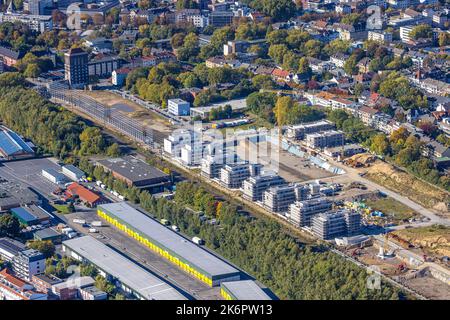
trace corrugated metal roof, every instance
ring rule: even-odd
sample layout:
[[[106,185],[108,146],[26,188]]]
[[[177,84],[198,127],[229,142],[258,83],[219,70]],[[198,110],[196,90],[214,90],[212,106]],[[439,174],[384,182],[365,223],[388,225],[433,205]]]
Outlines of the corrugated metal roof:
[[[99,208],[105,210],[131,226],[138,232],[145,236],[150,240],[155,241],[165,247],[166,250],[170,250],[172,255],[174,254],[184,260],[193,267],[200,271],[202,270],[212,277],[217,277],[240,272],[227,263],[190,241],[151,218],[133,208],[125,202],[117,202],[119,203],[101,204]]]
[[[19,152],[33,153],[33,150],[27,145],[25,141],[12,131],[4,129],[0,131],[0,148],[7,156],[13,155]]]
[[[254,281],[250,280],[242,280],[244,281],[222,282],[221,284],[235,299],[240,300],[272,300]]]
[[[74,251],[110,275],[116,278],[121,282],[148,300],[186,300],[186,298],[174,288],[161,280],[149,272],[140,267],[128,259],[94,238],[90,236],[81,237],[69,240],[63,242],[63,245]]]

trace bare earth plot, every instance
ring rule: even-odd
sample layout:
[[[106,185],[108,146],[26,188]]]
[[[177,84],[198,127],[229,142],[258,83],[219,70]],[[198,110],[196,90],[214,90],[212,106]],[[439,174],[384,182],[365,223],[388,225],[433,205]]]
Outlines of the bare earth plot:
[[[405,196],[427,208],[431,208],[439,212],[441,216],[450,217],[450,213],[445,205],[450,202],[450,193],[418,179],[407,173],[398,170],[386,163],[378,162],[368,168],[365,177]]]
[[[423,295],[428,298],[434,300],[450,300],[450,286],[447,285],[439,280],[434,278],[431,276],[425,276],[423,277],[419,277],[407,280],[403,283],[408,287],[418,291]]]

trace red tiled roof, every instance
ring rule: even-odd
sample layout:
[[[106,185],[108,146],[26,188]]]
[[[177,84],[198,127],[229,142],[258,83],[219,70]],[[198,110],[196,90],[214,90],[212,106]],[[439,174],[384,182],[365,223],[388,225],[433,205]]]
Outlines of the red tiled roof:
[[[275,69],[272,71],[272,75],[278,77],[283,78],[287,78],[285,77],[289,76],[289,72],[285,70],[279,69]]]
[[[7,268],[6,268],[1,271],[0,272],[0,276],[10,283],[19,288],[21,288],[27,284],[26,282],[18,278],[11,274]]]
[[[79,198],[84,201],[92,204],[100,200],[100,196],[92,192],[79,184],[75,182],[74,182],[67,187],[67,191],[71,193],[73,195],[78,195]]]

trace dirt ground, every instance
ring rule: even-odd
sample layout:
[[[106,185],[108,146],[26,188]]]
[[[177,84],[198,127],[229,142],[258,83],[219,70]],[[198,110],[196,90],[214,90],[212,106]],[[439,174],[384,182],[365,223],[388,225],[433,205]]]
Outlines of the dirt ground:
[[[442,226],[431,226],[425,227],[413,228],[395,231],[394,233],[400,237],[410,242],[417,247],[421,247],[425,250],[431,255],[440,258],[443,256],[450,256],[450,228]]]
[[[450,300],[450,286],[435,278],[431,276],[425,276],[423,277],[419,277],[408,280],[404,282],[406,286],[415,290],[419,292],[424,296],[430,299],[435,300]]]
[[[441,212],[442,216],[450,217],[450,213],[446,207],[446,203],[450,203],[450,193],[420,180],[405,172],[399,171],[389,164],[379,161],[378,161],[367,169],[361,170],[363,171],[367,170],[365,177],[388,188],[400,193],[405,196],[428,208],[432,208]]]

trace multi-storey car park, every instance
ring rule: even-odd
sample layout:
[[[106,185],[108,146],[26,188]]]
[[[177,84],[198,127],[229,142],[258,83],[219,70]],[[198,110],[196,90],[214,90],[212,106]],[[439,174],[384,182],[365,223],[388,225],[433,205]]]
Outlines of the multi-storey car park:
[[[223,298],[227,300],[272,300],[272,298],[252,280],[242,280],[244,281],[224,282],[221,283],[221,288],[220,292]]]
[[[227,281],[235,281],[240,279],[240,271],[220,259],[207,251],[141,212],[133,208],[125,202],[119,202],[117,203],[103,204],[97,207],[98,215],[105,220],[130,236],[152,250],[156,252],[186,272],[212,287],[217,286],[222,282]]]
[[[158,278],[99,241],[90,236],[85,236],[69,240],[63,242],[63,251],[75,259],[90,263],[98,269],[101,275],[120,283],[121,288],[125,291],[130,293],[143,300],[186,300],[187,298],[170,285]]]

